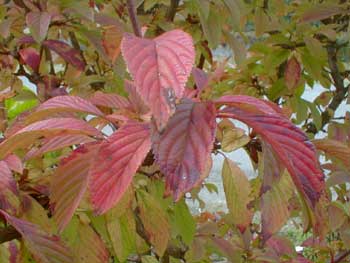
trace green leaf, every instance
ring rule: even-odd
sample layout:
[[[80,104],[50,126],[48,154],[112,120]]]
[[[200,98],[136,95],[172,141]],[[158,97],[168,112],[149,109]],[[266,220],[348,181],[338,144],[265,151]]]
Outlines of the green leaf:
[[[78,227],[78,231],[76,234],[76,241],[74,245],[73,244],[73,249],[75,257],[75,262],[80,263],[104,263],[109,261],[109,253],[103,241],[94,230],[91,226],[82,222],[79,222]]]
[[[233,128],[227,128],[223,130],[223,138],[221,143],[221,147],[224,152],[231,152],[247,144],[250,140],[249,136],[246,135],[244,130],[240,128],[235,127]]]
[[[154,247],[156,252],[159,256],[163,255],[167,247],[170,237],[169,228],[169,224],[167,215],[153,196],[144,191],[141,190],[137,192],[137,198],[140,211],[140,217],[145,229],[146,234],[150,242]]]
[[[192,243],[196,229],[196,224],[194,219],[192,215],[189,210],[189,209],[184,200],[181,200],[175,204],[172,212],[170,215],[170,221],[171,229],[176,238],[177,235],[181,236],[183,242],[189,245]]]
[[[247,54],[246,46],[244,42],[240,39],[231,34],[228,34],[226,35],[228,43],[233,51],[234,58],[237,65],[242,65],[246,58]]]
[[[309,52],[310,52],[317,55],[317,56],[324,57],[324,58],[327,56],[326,51],[323,47],[321,42],[318,40],[310,36],[306,36],[304,37],[304,41],[306,45],[306,46],[309,50]]]
[[[158,261],[155,257],[151,256],[146,256],[148,255],[144,256],[143,255],[142,260],[141,258],[142,263],[158,263]]]
[[[302,99],[297,97],[294,97],[290,100],[293,111],[294,112],[296,112],[296,119],[297,123],[300,123],[308,118],[308,102]]]
[[[257,37],[260,37],[269,27],[269,20],[263,8],[261,8],[259,7],[255,9],[255,33]]]
[[[286,91],[286,87],[285,82],[283,78],[281,78],[279,79],[273,83],[272,87],[268,89],[268,95],[269,99],[273,101],[277,99],[279,97],[283,95],[284,95],[285,91]]]
[[[222,33],[221,26],[222,22],[221,21],[221,17],[217,10],[211,6],[209,10],[209,14],[206,18],[206,12],[203,8],[199,8],[198,13],[199,11],[199,16],[203,31],[208,41],[211,48],[213,48],[217,47],[220,42],[221,37]]]
[[[225,158],[222,171],[222,176],[224,189],[226,197],[227,204],[230,214],[230,218],[234,224],[238,226],[243,232],[246,227],[250,224],[252,214],[247,206],[252,199],[249,197],[251,189],[249,182],[246,176],[238,166],[233,162],[229,159]]]
[[[124,214],[118,217],[118,212],[113,209],[106,214],[106,223],[109,235],[112,245],[114,252],[120,262],[126,261],[129,255],[136,252],[136,226],[132,211],[130,209],[126,210]]]
[[[22,219],[24,219],[28,221],[38,225],[43,229],[48,232],[53,232],[54,228],[53,225],[48,217],[47,212],[36,200],[29,195],[24,195],[22,198],[22,206],[23,212]]]
[[[228,8],[230,12],[230,18],[234,29],[237,30],[240,28],[240,23],[241,15],[243,8],[243,2],[242,4],[241,0],[223,0],[223,1]]]
[[[170,0],[144,0],[144,10],[147,11],[154,7],[156,4],[160,4],[169,5]]]
[[[270,189],[262,195],[261,203],[262,223],[262,233],[264,240],[266,240],[280,229],[286,222],[290,214],[289,212],[288,205],[289,200],[292,196],[294,189],[292,181],[288,175],[284,174],[279,181],[273,183]]]
[[[11,120],[18,116],[19,114],[23,112],[31,109],[36,106],[37,106],[38,102],[38,101],[34,94],[31,92],[24,89],[24,90],[20,91],[20,92],[16,97],[5,100],[5,106],[7,113],[7,117]]]
[[[309,109],[310,109],[313,120],[313,121],[315,125],[318,130],[321,129],[322,125],[322,117],[320,112],[317,108],[315,104],[316,103],[307,102]]]

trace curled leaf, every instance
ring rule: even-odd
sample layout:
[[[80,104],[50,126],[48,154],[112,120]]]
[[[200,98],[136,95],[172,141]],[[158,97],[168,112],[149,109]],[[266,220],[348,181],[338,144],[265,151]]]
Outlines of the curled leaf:
[[[304,133],[287,119],[277,107],[268,102],[250,97],[246,96],[226,96],[217,101],[217,103],[228,105],[217,116],[233,118],[242,121],[254,129],[256,133],[260,135],[264,141],[268,143],[271,147],[281,163],[286,167],[299,191],[305,195],[312,206],[314,207],[320,196],[324,188],[324,176],[319,165],[316,153],[315,148]]]

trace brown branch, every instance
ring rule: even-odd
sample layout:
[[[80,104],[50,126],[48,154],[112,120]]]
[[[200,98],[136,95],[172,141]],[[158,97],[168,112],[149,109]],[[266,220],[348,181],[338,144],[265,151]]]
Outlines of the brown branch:
[[[10,226],[6,227],[4,227],[0,228],[0,244],[10,241],[14,239],[19,239],[21,236],[14,227]]]
[[[127,0],[127,7],[129,15],[133,28],[134,34],[139,37],[142,37],[141,30],[140,26],[139,25],[136,12],[136,8],[135,1],[133,0]]]
[[[74,48],[78,51],[79,51],[81,57],[84,63],[87,65],[87,63],[82,50],[81,50],[79,42],[74,32],[70,31],[69,34],[70,39]]]
[[[344,82],[341,74],[338,67],[337,62],[337,48],[334,46],[328,46],[327,49],[328,57],[328,61],[331,72],[331,75],[333,79],[335,88],[336,88],[336,93],[328,107],[330,109],[334,111],[335,111],[344,99],[347,91],[346,87],[344,86]]]
[[[350,257],[350,250],[344,250],[346,251],[342,251],[337,254],[334,258],[328,261],[330,263],[339,263],[346,259],[349,255]]]
[[[5,107],[4,102],[0,102],[0,132],[4,132],[6,130],[7,126],[7,119]]]
[[[331,119],[331,111],[333,112],[337,110],[339,106],[346,97],[348,88],[344,84],[344,79],[341,73],[337,64],[338,61],[337,56],[338,48],[335,43],[333,43],[327,47],[328,61],[329,66],[330,70],[330,74],[333,80],[333,83],[336,89],[334,96],[331,101],[329,105],[321,115],[322,119],[322,125],[321,130],[327,124],[328,124]],[[310,126],[307,131],[317,134],[317,129],[311,125]]]
[[[172,22],[174,20],[177,10],[180,1],[178,0],[171,0],[170,6],[167,11],[166,17],[167,21]]]

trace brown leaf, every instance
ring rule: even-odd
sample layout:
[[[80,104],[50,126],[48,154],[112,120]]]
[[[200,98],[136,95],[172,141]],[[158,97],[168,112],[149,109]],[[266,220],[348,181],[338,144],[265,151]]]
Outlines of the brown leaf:
[[[287,86],[289,90],[291,90],[295,89],[298,85],[300,81],[301,75],[301,67],[297,59],[294,56],[288,60],[284,75],[286,86]]]

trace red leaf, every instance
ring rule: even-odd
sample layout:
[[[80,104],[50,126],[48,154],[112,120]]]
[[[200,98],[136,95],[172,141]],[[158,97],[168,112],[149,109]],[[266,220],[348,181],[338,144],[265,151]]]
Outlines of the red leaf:
[[[118,57],[120,53],[120,46],[123,34],[123,30],[122,25],[117,26],[113,25],[109,25],[111,26],[104,26],[103,29],[104,29],[102,39],[102,44],[104,48],[106,53],[109,57],[111,59],[112,63],[116,63],[115,62]]]
[[[26,126],[26,122],[25,124],[26,119],[32,112],[32,110],[28,110],[19,114],[11,124],[5,131],[5,138],[7,138],[11,136],[17,132],[18,131],[22,129]]]
[[[11,201],[11,199],[19,194],[18,191],[17,184],[15,179],[12,175],[12,173],[10,169],[5,161],[0,161],[0,207],[1,209],[15,213],[17,209]]]
[[[71,96],[68,95],[64,96],[57,96],[48,100],[40,105],[27,119],[30,122],[36,121],[41,119],[46,116],[62,112],[73,112],[71,111],[82,112],[92,114],[98,116],[103,116],[103,113],[95,106],[89,101],[84,99],[77,96]]]
[[[171,115],[175,109],[175,97],[182,98],[185,85],[191,71],[195,57],[193,42],[191,36],[180,30],[173,30],[162,35],[152,40],[143,38],[139,38],[129,34],[125,34],[122,43],[122,52],[130,73],[133,77],[138,91],[150,108],[156,120],[158,128],[163,128]]]
[[[51,235],[42,230],[39,226],[24,220],[22,220],[12,216],[1,210],[0,209],[0,213],[4,216],[7,222],[15,228],[21,235],[27,247],[37,262],[44,263],[54,262],[57,263],[69,263],[73,262],[73,258],[71,253],[69,249],[63,243],[58,236]]]
[[[41,147],[38,149],[33,149],[28,152],[25,157],[26,160],[43,155],[45,153],[52,151],[58,150],[72,145],[76,145],[91,142],[95,140],[89,136],[77,134],[79,135],[68,134],[70,135],[64,135],[58,136],[45,140]]]
[[[133,122],[129,122],[116,131],[115,133],[102,143],[101,147],[95,159],[91,172],[91,177],[90,186],[92,203],[97,213],[102,214],[115,205],[120,199],[132,181],[134,175],[149,151],[151,146],[149,126],[148,124]]]
[[[12,170],[16,172],[21,174],[23,172],[23,168],[24,169],[22,160],[16,155],[13,154],[9,154],[4,160],[7,164],[8,167]]]
[[[49,26],[51,20],[51,16],[49,13],[45,12],[31,12],[27,14],[26,18],[26,22],[31,32],[31,34],[36,41],[39,42],[43,41],[46,37]]]
[[[57,40],[47,40],[43,42],[43,45],[47,46],[47,47],[55,52],[59,55],[66,61],[81,71],[85,70],[85,62],[83,61],[79,51],[71,47],[67,44],[61,41]]]
[[[83,196],[87,188],[89,171],[92,163],[98,151],[100,145],[95,143],[91,144],[88,144],[81,146],[72,152],[69,157],[62,160],[53,177],[51,184],[51,189],[50,202],[53,209],[53,216],[58,225],[59,232],[60,230],[61,232],[71,219]]]
[[[35,42],[35,41],[32,36],[24,36],[20,38],[19,38],[17,42],[17,45],[28,44],[34,44]]]
[[[140,95],[137,92],[137,90],[135,85],[133,82],[126,80],[125,79],[124,86],[126,91],[128,92],[129,96],[129,101],[130,101],[135,112],[139,113],[140,114],[144,114],[148,112],[149,112],[149,110],[147,106],[144,102]]]
[[[93,96],[88,100],[92,103],[96,105],[111,108],[121,109],[125,108],[130,107],[130,105],[129,101],[125,98],[116,94],[108,94],[98,91],[93,94]]]
[[[220,105],[225,101],[230,106],[223,110],[217,115],[220,117],[227,117],[236,119],[244,122],[255,130],[255,132],[262,136],[263,140],[270,144],[276,155],[280,161],[286,167],[299,191],[306,196],[313,206],[319,198],[324,186],[324,176],[320,169],[314,146],[312,144],[304,133],[290,122],[287,118],[283,116],[280,110],[265,101],[246,96],[226,96],[218,101]]]
[[[300,81],[301,75],[301,67],[298,61],[295,57],[293,57],[288,60],[284,75],[285,81],[286,86],[291,90],[296,88]]]
[[[166,175],[166,194],[172,193],[175,199],[179,200],[182,195],[201,182],[201,175],[205,170],[207,161],[210,156],[215,135],[216,123],[215,117],[216,111],[213,103],[209,102],[203,103],[196,103],[185,98],[182,103],[178,105],[176,112],[170,120],[165,130],[159,135],[156,131],[153,137],[154,144],[153,149],[157,160],[163,173]]]
[[[83,134],[91,136],[101,136],[101,133],[96,129],[85,122],[81,120],[72,118],[54,118],[37,122],[36,122],[18,131],[4,141],[0,145],[0,159],[11,153],[13,151],[20,148],[26,147],[31,144],[37,139],[43,136],[52,137],[58,134]]]
[[[193,68],[192,73],[197,89],[201,90],[205,88],[208,85],[209,79],[206,73],[202,70],[198,68]]]
[[[40,56],[39,52],[35,49],[31,47],[27,47],[29,48],[21,49],[19,52],[19,54],[24,63],[28,65],[36,72],[38,72],[40,63]]]

